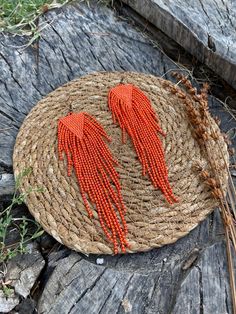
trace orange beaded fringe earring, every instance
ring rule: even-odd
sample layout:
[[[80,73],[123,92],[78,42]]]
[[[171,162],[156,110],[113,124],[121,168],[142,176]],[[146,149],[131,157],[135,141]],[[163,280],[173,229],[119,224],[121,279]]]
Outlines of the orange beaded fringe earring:
[[[138,157],[142,165],[142,171],[143,175],[148,174],[154,187],[160,189],[163,193],[167,201],[171,204],[178,201],[174,195],[170,186],[168,179],[167,166],[166,168],[164,153],[161,141],[157,133],[166,136],[158,124],[158,119],[153,109],[152,109],[150,101],[140,89],[131,84],[120,84],[109,91],[108,100],[108,106],[112,113],[114,124],[117,121],[122,131],[122,142],[125,143],[126,139],[126,131],[131,138]]]
[[[72,167],[74,167],[84,204],[89,216],[93,216],[91,208],[87,198],[95,204],[101,226],[108,240],[112,242],[114,247],[114,253],[118,254],[118,246],[120,245],[122,251],[125,252],[128,245],[126,238],[127,230],[126,222],[124,216],[126,210],[122,199],[118,173],[117,173],[113,165],[118,165],[117,161],[113,158],[103,139],[110,141],[110,140],[103,128],[93,117],[86,113],[83,112],[79,113],[72,113],[62,118],[58,122],[58,144],[59,158],[63,159],[62,151],[64,151],[67,157],[68,169],[68,176],[70,176]],[[120,214],[118,219],[115,208]]]

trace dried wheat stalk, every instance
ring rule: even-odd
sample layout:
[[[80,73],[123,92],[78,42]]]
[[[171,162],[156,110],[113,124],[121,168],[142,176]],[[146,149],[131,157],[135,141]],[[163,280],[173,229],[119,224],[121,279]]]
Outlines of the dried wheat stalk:
[[[213,127],[211,115],[209,111],[208,100],[208,91],[209,87],[206,82],[198,94],[197,90],[189,80],[180,73],[172,72],[173,76],[182,84],[185,90],[180,89],[177,85],[174,86],[170,83],[166,81],[165,86],[169,88],[172,93],[177,95],[183,101],[186,106],[188,117],[193,129],[193,133],[199,144],[207,154],[210,166],[210,173],[200,166],[197,167],[200,177],[211,190],[211,193],[218,202],[219,204],[221,215],[225,230],[226,248],[230,281],[233,309],[233,313],[236,313],[236,294],[235,277],[233,263],[232,248],[236,254],[236,230],[235,226],[236,216],[236,193],[233,181],[229,170],[228,163],[223,153],[218,140],[220,133]],[[219,176],[219,165],[212,158],[209,148],[209,140],[214,140],[219,147],[224,166],[228,173],[229,180],[226,187]],[[217,118],[215,122],[219,122]]]

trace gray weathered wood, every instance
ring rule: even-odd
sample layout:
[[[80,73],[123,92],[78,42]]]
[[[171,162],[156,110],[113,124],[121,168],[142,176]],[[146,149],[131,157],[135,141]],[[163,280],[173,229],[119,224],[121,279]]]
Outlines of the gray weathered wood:
[[[224,298],[222,291],[229,292],[227,289],[228,274],[224,266],[226,262],[225,253],[225,242],[218,242],[206,249],[203,253],[200,260],[192,267],[190,271],[182,281],[179,292],[177,294],[176,303],[173,309],[173,314],[192,313],[200,314],[201,313],[209,314],[214,313],[230,313],[230,307],[227,299]],[[216,304],[214,299],[217,298],[218,302]]]
[[[12,293],[8,299],[4,294],[4,290],[0,289],[0,313],[7,313],[12,310],[15,306],[19,304],[21,297],[26,298],[30,293],[31,289],[35,283],[45,264],[45,261],[41,254],[31,242],[26,249],[29,252],[23,255],[19,255],[8,262],[4,268],[4,272],[2,275],[1,281],[7,285],[7,287],[12,289]]]
[[[14,193],[14,178],[13,174],[7,173],[3,173],[1,174],[0,175],[0,196],[5,195],[9,195]]]
[[[139,255],[137,261],[130,263],[130,258],[115,258],[116,262],[115,268],[104,255],[104,265],[93,265],[90,260],[83,259],[79,254],[73,253],[57,262],[39,301],[38,310],[41,314],[48,313],[52,314],[57,313],[122,313],[126,312],[135,313],[173,313],[177,314],[188,313],[232,313],[229,298],[225,299],[225,294],[230,293],[228,285],[228,276],[226,268],[225,244],[222,240],[204,249],[196,262],[187,269],[183,269],[191,254],[190,250],[187,256],[181,256],[184,251],[170,253],[169,249],[160,250],[145,256],[146,267],[139,262]],[[155,257],[160,253],[162,261]]]
[[[174,244],[145,253],[120,256],[83,256],[66,249],[49,253],[44,271],[41,274],[41,294],[37,307],[39,313],[55,313],[59,314],[74,313],[133,313],[166,314],[190,308],[197,313],[202,313],[202,303],[197,302],[198,298],[202,299],[200,279],[191,287],[191,278],[199,278],[200,274],[199,267],[204,275],[204,302],[206,310],[214,303],[222,302],[227,303],[225,314],[232,314],[228,280],[224,276],[224,287],[221,298],[210,294],[214,280],[202,269],[207,269],[216,277],[221,273],[221,280],[226,273],[226,260],[223,240],[223,230],[218,211],[216,211],[187,236]],[[140,31],[127,21],[118,17],[113,10],[103,7],[92,2],[88,8],[85,3],[69,5],[58,11],[48,12],[40,21],[47,21],[48,25],[38,43],[38,49],[31,47],[24,49],[11,47],[24,45],[28,41],[24,38],[12,37],[0,35],[0,64],[2,71],[0,86],[0,164],[3,174],[11,174],[13,145],[19,128],[24,118],[37,101],[51,91],[67,81],[90,72],[102,70],[139,71],[170,78],[167,71],[177,66],[154,45],[153,38],[148,33],[144,36]],[[229,131],[236,127],[236,123],[215,98],[210,96],[210,109],[221,118],[224,131]],[[206,256],[210,255],[220,257],[222,263],[212,257],[208,263]],[[214,314],[222,314],[220,305]],[[196,300],[189,304],[196,294]]]
[[[236,34],[236,2],[231,0],[193,0],[187,1],[177,0],[122,0],[162,31],[202,62],[208,66],[235,88],[236,86],[236,54],[235,50]]]
[[[39,275],[45,264],[45,260],[43,258],[41,254],[35,247],[33,244],[29,244],[26,248],[28,252],[23,255],[19,255],[15,258],[11,260],[7,265],[7,272],[5,278],[6,281],[10,282],[10,284],[14,289],[16,294],[21,296],[25,299],[30,293],[30,291]]]
[[[1,289],[0,292],[0,312],[3,313],[8,313],[18,305],[20,301],[18,296],[12,290],[12,292],[7,298],[5,295],[3,291]]]

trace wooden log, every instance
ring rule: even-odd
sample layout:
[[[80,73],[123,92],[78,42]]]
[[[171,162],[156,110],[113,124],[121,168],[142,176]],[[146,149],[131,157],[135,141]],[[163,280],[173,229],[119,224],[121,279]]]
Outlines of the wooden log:
[[[0,165],[3,173],[12,174],[12,151],[16,135],[24,118],[37,101],[62,84],[76,77],[95,71],[105,70],[130,71],[139,71],[169,78],[169,70],[177,68],[175,64],[159,50],[149,33],[143,34],[129,22],[118,17],[113,10],[103,7],[92,2],[89,7],[85,3],[69,5],[58,11],[50,11],[39,21],[47,24],[36,47],[18,47],[27,44],[27,39],[0,35],[0,63],[2,71],[0,87],[0,142]],[[199,279],[200,273],[195,265],[203,270],[208,262],[204,256],[211,254],[222,259],[222,263],[212,257],[207,269],[215,276],[225,276],[227,269],[224,248],[222,224],[217,210],[187,236],[174,244],[145,253],[116,256],[83,256],[66,249],[50,253],[47,258],[48,262],[41,276],[42,292],[37,308],[38,313],[55,313],[59,314],[74,313],[136,313],[163,314],[181,311],[184,303],[187,310],[191,299],[196,298],[192,305],[193,312],[202,313],[201,303],[197,302],[201,288],[201,281],[197,281],[192,289],[188,288],[193,277]],[[214,280],[204,271],[205,304],[224,302],[228,304],[225,313],[232,313],[229,284],[225,279],[221,298],[210,294]],[[221,118],[223,130],[227,132],[236,127],[236,123],[230,115],[214,97],[209,98],[211,110]],[[214,314],[222,314],[221,309],[220,305]]]
[[[224,241],[220,241],[203,249],[200,256],[188,268],[184,268],[192,253],[181,256],[182,250],[177,254],[173,245],[169,246],[173,253],[166,248],[154,250],[151,254],[147,254],[143,260],[136,257],[137,263],[130,257],[112,257],[113,260],[103,255],[104,265],[97,265],[90,259],[86,260],[76,253],[72,253],[68,256],[58,260],[39,301],[38,310],[39,314],[48,313],[95,313],[148,313],[173,313],[177,314],[188,313],[232,313],[229,298],[225,299],[224,293],[230,293],[228,286],[228,275],[225,267],[226,261]]]
[[[14,179],[13,174],[7,173],[2,173],[4,174],[0,174],[0,196],[13,194],[14,192]]]
[[[27,253],[23,255],[19,255],[8,262],[5,266],[3,275],[1,279],[1,287],[3,281],[3,285],[9,289],[10,293],[8,296],[2,287],[0,290],[0,313],[8,313],[18,305],[22,296],[24,299],[29,296],[30,292],[45,264],[45,261],[40,252],[39,252],[34,244],[31,243],[26,247]]]
[[[173,314],[190,313],[231,313],[231,309],[228,302],[228,299],[222,299],[222,293],[225,289],[226,283],[229,279],[228,274],[223,265],[226,261],[225,254],[225,242],[218,242],[206,249],[203,253],[200,260],[192,267],[189,273],[184,277],[176,297],[176,302],[172,312]],[[216,296],[218,300],[217,305],[213,300]],[[224,255],[224,259],[220,257]]]
[[[124,2],[166,34],[199,60],[208,66],[236,89],[236,55],[235,51],[236,31],[236,6],[234,1],[222,0],[190,1],[172,0],[168,1],[160,0],[121,0]]]
[[[14,293],[14,290],[12,290],[8,297],[7,297],[3,291],[4,290],[0,290],[0,309],[1,313],[8,313],[18,305],[20,301],[18,296]]]

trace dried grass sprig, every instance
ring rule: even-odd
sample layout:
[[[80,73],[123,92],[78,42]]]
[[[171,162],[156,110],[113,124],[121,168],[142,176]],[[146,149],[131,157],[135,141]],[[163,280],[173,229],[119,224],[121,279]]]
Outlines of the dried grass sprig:
[[[235,188],[228,164],[218,140],[219,138],[220,132],[213,127],[211,115],[209,111],[208,96],[209,85],[205,82],[199,93],[197,90],[188,79],[181,74],[182,73],[172,72],[173,76],[178,80],[178,85],[182,84],[184,91],[175,85],[174,87],[170,84],[166,84],[170,91],[181,99],[182,99],[186,107],[187,114],[193,130],[193,134],[200,146],[206,154],[210,167],[209,171],[206,170],[199,165],[197,169],[201,178],[210,190],[213,197],[218,201],[221,215],[225,231],[226,245],[226,249],[230,279],[230,283],[232,299],[233,311],[236,314],[236,295],[235,276],[233,264],[232,249],[233,248],[236,254],[236,230],[235,226],[236,218],[236,192]],[[228,184],[225,186],[220,177],[219,174],[220,167],[212,157],[208,142],[214,140],[219,149],[223,162],[223,167],[227,170],[228,176]],[[228,140],[224,136],[226,144],[230,144]],[[219,124],[219,118],[215,121]]]

